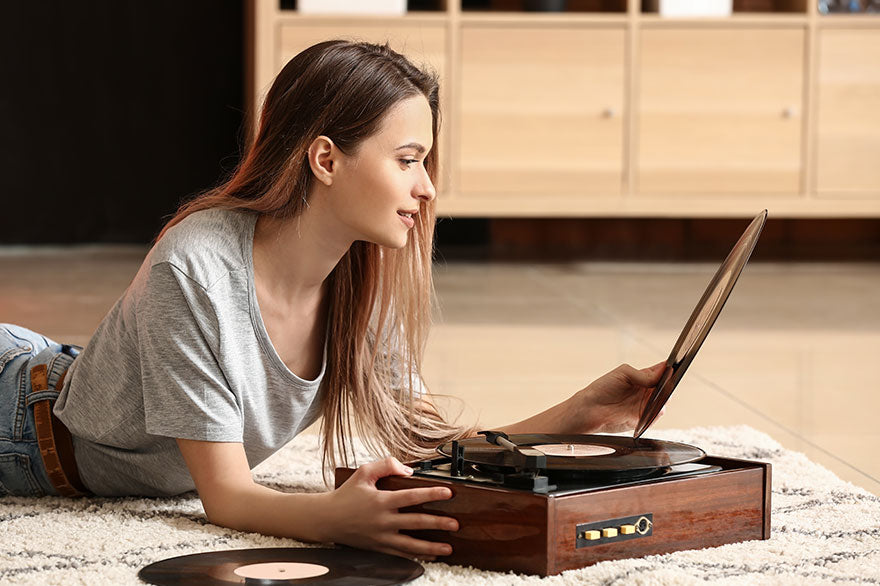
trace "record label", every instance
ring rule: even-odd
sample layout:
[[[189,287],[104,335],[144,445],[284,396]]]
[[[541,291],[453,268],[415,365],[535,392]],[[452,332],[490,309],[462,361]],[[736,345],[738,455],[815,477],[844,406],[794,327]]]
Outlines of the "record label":
[[[549,456],[570,457],[587,457],[614,454],[616,451],[613,447],[590,444],[578,444],[568,443],[566,444],[538,444],[531,447]]]
[[[323,565],[292,562],[270,562],[245,565],[234,568],[233,573],[246,579],[265,580],[298,580],[320,576],[329,573],[329,568]]]

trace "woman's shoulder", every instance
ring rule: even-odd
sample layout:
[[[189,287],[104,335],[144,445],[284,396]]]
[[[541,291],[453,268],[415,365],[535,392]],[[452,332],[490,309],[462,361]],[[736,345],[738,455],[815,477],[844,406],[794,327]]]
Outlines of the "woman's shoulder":
[[[209,209],[192,213],[167,231],[160,241],[154,246],[149,255],[150,267],[167,262],[206,288],[231,272],[246,270],[250,263],[255,217],[252,213],[237,210]]]

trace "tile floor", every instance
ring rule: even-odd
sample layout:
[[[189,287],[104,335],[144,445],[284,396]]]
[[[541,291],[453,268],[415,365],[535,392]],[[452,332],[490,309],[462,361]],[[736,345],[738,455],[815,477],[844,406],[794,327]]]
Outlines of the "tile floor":
[[[710,264],[622,263],[513,264],[450,262],[435,267],[439,309],[427,352],[424,377],[433,391],[464,400],[444,403],[462,410],[463,419],[489,427],[518,420],[561,400],[623,361],[642,367],[664,359],[717,265]],[[745,424],[764,431],[789,448],[801,451],[846,479],[880,495],[880,388],[875,361],[880,357],[880,264],[749,264],[706,343],[670,401],[658,428]],[[146,251],[140,247],[89,247],[42,249],[0,248],[0,322],[18,323],[61,341],[84,344],[104,314],[129,283]]]

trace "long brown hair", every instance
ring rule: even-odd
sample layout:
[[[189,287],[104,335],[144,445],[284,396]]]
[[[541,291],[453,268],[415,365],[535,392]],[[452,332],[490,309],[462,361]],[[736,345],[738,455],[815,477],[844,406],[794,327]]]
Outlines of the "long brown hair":
[[[431,317],[433,235],[435,220],[434,202],[422,201],[407,243],[402,249],[388,249],[361,240],[354,243],[329,275],[328,358],[322,408],[325,471],[338,463],[351,464],[349,439],[354,429],[375,454],[385,451],[401,459],[428,456],[438,444],[466,434],[468,430],[448,424],[430,402],[419,399],[423,386],[419,374]],[[363,140],[377,132],[387,111],[402,100],[422,94],[432,110],[434,147],[424,161],[432,182],[437,176],[436,144],[440,118],[437,77],[418,68],[388,46],[335,40],[319,43],[299,53],[281,70],[266,96],[255,140],[228,181],[183,205],[158,236],[194,212],[212,208],[239,209],[286,219],[299,215],[308,202],[313,176],[307,158],[309,145],[317,136],[326,135],[344,152],[352,155]]]

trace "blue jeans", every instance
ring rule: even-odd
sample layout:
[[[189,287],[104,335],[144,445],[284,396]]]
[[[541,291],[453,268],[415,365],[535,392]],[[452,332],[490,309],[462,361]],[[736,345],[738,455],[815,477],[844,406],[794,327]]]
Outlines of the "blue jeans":
[[[49,398],[53,403],[58,395],[54,385],[71,360],[79,353],[77,348],[56,343],[39,334],[18,326],[0,323],[0,495],[40,496],[57,494],[49,479],[38,446],[35,428],[33,402]],[[30,369],[39,364],[46,364],[49,369],[49,390],[31,394]],[[61,361],[58,355],[66,355]]]

